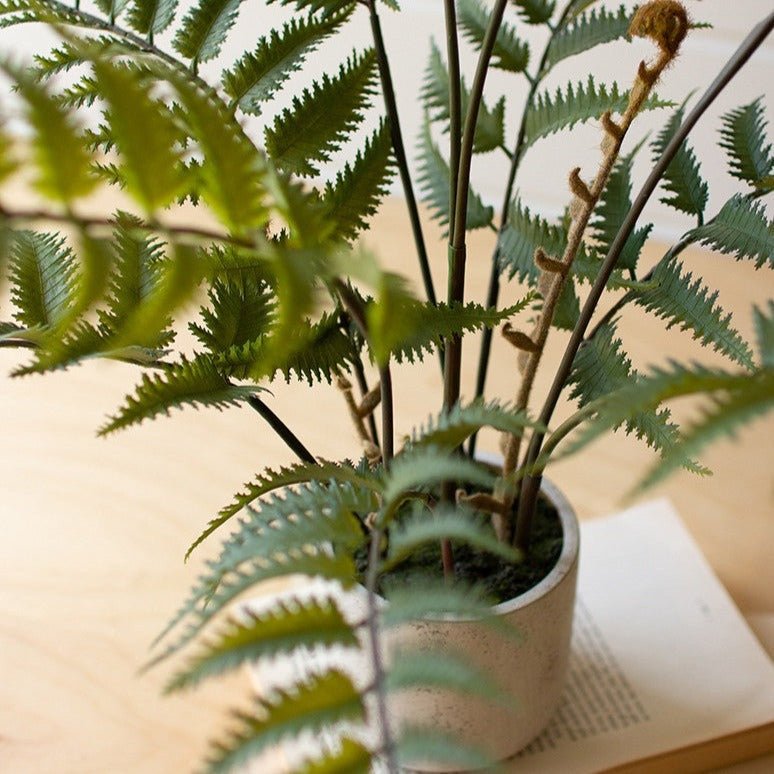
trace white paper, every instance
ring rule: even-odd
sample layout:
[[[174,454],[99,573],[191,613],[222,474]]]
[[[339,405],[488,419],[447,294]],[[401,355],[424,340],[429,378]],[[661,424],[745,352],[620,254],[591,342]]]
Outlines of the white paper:
[[[550,727],[511,765],[512,771],[569,774],[595,772],[774,721],[774,666],[705,560],[670,504],[663,500],[635,507],[622,513],[582,524],[579,585],[570,673],[563,703]]]

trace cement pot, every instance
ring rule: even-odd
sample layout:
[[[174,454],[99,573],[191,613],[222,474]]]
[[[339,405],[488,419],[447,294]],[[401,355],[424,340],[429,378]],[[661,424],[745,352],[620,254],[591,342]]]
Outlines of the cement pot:
[[[495,606],[491,611],[518,632],[518,637],[507,636],[478,620],[450,617],[424,619],[389,632],[385,639],[387,654],[410,647],[461,655],[485,673],[513,699],[513,708],[438,689],[420,689],[391,696],[389,707],[394,730],[404,724],[429,725],[486,751],[493,760],[505,760],[520,751],[545,728],[559,704],[568,665],[579,553],[579,529],[574,511],[560,491],[544,478],[541,491],[557,509],[563,530],[563,547],[557,563],[544,579],[524,594]],[[349,673],[356,685],[363,689],[373,680],[369,660],[364,653],[356,658],[351,651],[335,650],[322,652],[307,649],[290,658],[273,659],[250,667],[251,678],[257,691],[262,693],[303,680],[311,674],[334,666]],[[298,578],[283,583],[276,593],[243,603],[255,613],[284,597],[302,599],[335,597],[344,615],[351,622],[362,620],[367,608],[366,593],[361,587],[345,595],[336,583]],[[411,768],[416,771],[449,772],[464,770],[432,761],[416,761]],[[286,749],[291,767],[313,751],[314,745],[302,744],[297,750]],[[267,771],[259,766],[250,772]],[[373,743],[369,733],[362,738]]]
[[[513,709],[472,697],[434,689],[417,690],[394,698],[390,704],[396,723],[431,724],[456,739],[465,740],[487,752],[493,760],[505,760],[520,751],[545,728],[559,704],[568,665],[579,556],[579,530],[574,510],[553,483],[543,480],[542,493],[557,507],[563,530],[563,547],[556,565],[544,579],[524,594],[495,606],[492,612],[518,631],[519,638],[508,637],[479,621],[448,618],[424,620],[405,626],[392,638],[392,646],[460,654],[474,664],[515,700]],[[422,761],[411,767],[420,771],[459,771],[463,769]]]

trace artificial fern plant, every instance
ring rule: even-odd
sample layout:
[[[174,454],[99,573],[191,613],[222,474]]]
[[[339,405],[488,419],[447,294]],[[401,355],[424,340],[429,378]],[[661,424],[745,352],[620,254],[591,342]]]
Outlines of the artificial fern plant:
[[[446,49],[432,43],[419,92],[427,118],[418,141],[418,173],[412,176],[380,21],[381,12],[400,12],[395,0],[275,0],[286,8],[286,22],[262,35],[235,61],[223,63],[223,47],[242,10],[239,0],[198,0],[184,9],[174,0],[97,1],[95,9],[49,0],[0,0],[0,27],[44,22],[58,34],[57,47],[26,66],[2,60],[28,133],[24,146],[6,129],[0,135],[0,179],[26,171],[45,205],[26,210],[1,197],[3,275],[10,285],[10,308],[0,324],[0,345],[30,349],[31,357],[14,375],[41,373],[97,357],[123,360],[145,369],[138,386],[99,431],[105,435],[178,408],[250,404],[300,459],[290,467],[263,470],[208,523],[190,550],[228,523],[236,526],[165,631],[156,662],[178,653],[209,629],[214,632],[169,684],[177,690],[252,660],[312,646],[362,648],[372,662],[374,681],[364,692],[333,668],[255,706],[232,735],[214,746],[209,770],[228,771],[268,746],[308,731],[370,724],[380,732],[373,745],[349,732],[298,769],[305,772],[366,771],[379,758],[394,772],[399,762],[439,752],[460,765],[481,765],[480,754],[429,729],[390,729],[385,694],[431,680],[459,690],[495,689],[463,663],[411,654],[387,671],[379,630],[441,611],[486,618],[489,596],[454,583],[454,546],[464,543],[513,563],[527,555],[541,474],[547,464],[614,428],[635,434],[659,452],[660,460],[641,483],[650,485],[678,467],[707,472],[695,458],[706,444],[772,407],[774,396],[774,302],[754,312],[757,346],[746,343],[719,306],[717,294],[683,268],[679,255],[689,244],[702,244],[763,270],[774,268],[774,228],[761,199],[774,188],[774,165],[762,99],[732,110],[721,119],[720,143],[741,189],[715,212],[708,210],[708,186],[687,136],[697,120],[771,30],[774,16],[762,21],[695,105],[667,103],[654,92],[693,24],[679,2],[658,0],[632,10],[573,0],[560,9],[545,0],[445,0]],[[320,460],[275,412],[264,390],[279,379],[337,383],[355,430],[357,462]],[[570,201],[564,218],[548,220],[515,192],[524,155],[538,152],[541,139],[584,122],[600,123],[600,167],[590,180],[577,168],[569,172]],[[615,323],[632,303],[726,356],[728,369],[671,363],[636,372]],[[265,613],[229,618],[229,605],[263,580],[297,573],[336,581],[346,590],[361,581],[368,590],[367,638],[340,611],[335,600],[276,605]],[[401,180],[423,282],[424,301],[357,242],[396,174]],[[394,444],[393,368],[438,353],[443,375],[436,416],[398,449]],[[602,84],[587,76],[547,90],[545,78],[579,53],[631,36],[650,37],[656,46],[651,61],[622,64],[622,82]],[[417,595],[396,589],[385,612],[376,604],[379,579],[429,542],[441,544],[442,569]],[[638,262],[653,226],[636,224],[644,205],[659,184],[663,201],[691,221],[683,236],[649,269]],[[517,351],[519,371],[513,404],[484,398],[491,334],[498,328]],[[465,300],[467,233],[479,227],[498,232],[485,304]],[[449,238],[449,284],[444,301],[435,288],[414,186]],[[509,167],[500,217],[469,185],[476,154],[503,153]],[[344,42],[341,63],[267,118],[295,72],[314,67],[314,51],[331,37]],[[520,108],[484,92],[491,67],[529,84],[514,145],[507,148],[505,115]],[[535,420],[534,379],[552,329],[572,331],[564,357]],[[461,342],[465,333],[484,330],[475,398],[461,400]],[[485,426],[503,433],[504,465],[497,475],[474,460],[476,433]],[[711,396],[703,416],[681,432],[663,403],[695,392]],[[127,211],[87,217],[81,200],[110,185],[123,191]],[[201,303],[193,353],[175,349],[175,324],[191,303]],[[352,52],[346,44],[348,25],[359,15],[369,16],[374,45]],[[640,193],[632,198],[632,165],[647,141],[655,166]],[[186,201],[208,209],[214,227],[182,226],[174,211]],[[660,110],[664,127],[645,142],[635,119],[644,110]],[[553,410],[564,389],[577,401],[577,412],[551,431]],[[498,307],[500,285],[514,278],[526,287],[519,304]],[[369,126],[350,161],[340,161],[343,148],[364,132],[366,110],[378,107],[383,116]],[[459,70],[462,39],[478,53],[478,66],[467,81]],[[546,43],[537,53],[519,35],[522,24],[545,28]],[[218,78],[205,78],[203,64],[223,64]]]

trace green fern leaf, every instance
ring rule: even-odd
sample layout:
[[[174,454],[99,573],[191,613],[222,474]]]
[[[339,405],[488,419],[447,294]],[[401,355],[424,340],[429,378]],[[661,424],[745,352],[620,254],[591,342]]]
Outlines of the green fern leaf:
[[[728,153],[730,171],[733,176],[749,183],[757,192],[765,192],[774,189],[774,157],[771,144],[766,144],[766,121],[761,97],[751,103],[723,114],[720,145]]]
[[[242,492],[238,493],[230,504],[220,510],[217,517],[211,520],[204,531],[199,535],[186,552],[186,558],[211,534],[223,524],[259,498],[278,489],[301,483],[313,481],[324,483],[335,481],[352,484],[374,492],[378,491],[378,486],[375,481],[359,472],[350,465],[322,461],[314,464],[302,463],[274,471],[268,468],[253,481],[246,484]]]
[[[324,15],[332,15],[337,13],[346,7],[351,6],[354,0],[267,0],[271,3],[278,3],[284,6],[294,5],[297,10],[302,11],[307,11],[311,13],[322,11]],[[388,0],[388,3],[392,0]]]
[[[522,311],[534,300],[534,294],[528,294],[517,304],[500,310],[488,308],[473,302],[462,305],[457,304],[449,305],[444,303],[432,304],[419,304],[403,311],[401,323],[390,326],[392,334],[389,344],[384,346],[398,363],[421,360],[426,352],[432,352],[442,344],[443,340],[453,336],[486,328],[493,328]]]
[[[64,4],[55,0],[48,0],[44,3],[39,0],[3,0],[0,4],[0,28],[6,28],[20,24],[42,22],[52,24],[84,26],[84,22],[78,12]]]
[[[511,207],[508,219],[499,242],[499,256],[501,271],[507,271],[510,279],[515,278],[535,288],[541,273],[534,261],[535,252],[539,246],[549,255],[559,257],[564,253],[566,242],[566,234],[560,226],[550,224],[540,215],[532,213],[528,207],[517,200]]]
[[[577,400],[582,408],[604,397],[641,378],[623,351],[621,340],[615,336],[615,327],[609,324],[602,327],[591,340],[586,342],[577,352],[569,382],[572,386],[571,397]],[[670,410],[664,409],[660,411],[646,410],[632,414],[613,428],[623,425],[627,434],[633,433],[637,438],[645,441],[649,446],[663,455],[679,440],[678,426],[670,421]],[[688,458],[684,458],[681,464],[694,472],[701,472],[700,468]]]
[[[660,463],[653,467],[637,485],[636,490],[640,491],[653,486],[663,480],[679,467],[681,457],[686,454],[694,455],[699,453],[710,443],[723,436],[735,437],[741,428],[756,419],[774,410],[774,370],[770,368],[765,371],[753,375],[732,392],[713,397],[709,406],[703,410],[699,418],[688,426],[677,447],[663,457]]]
[[[422,578],[422,594],[416,594],[417,583],[409,579],[404,583],[392,583],[387,586],[386,596],[389,602],[382,614],[382,625],[387,629],[397,627],[417,619],[438,617],[451,614],[465,618],[475,618],[492,624],[491,608],[497,603],[480,586],[471,586],[456,582],[452,585],[432,578]]]
[[[324,674],[297,685],[289,693],[279,692],[270,700],[258,701],[255,715],[237,713],[240,727],[231,733],[228,739],[214,744],[212,755],[207,763],[207,771],[213,774],[224,774],[244,765],[252,757],[284,740],[309,732],[315,733],[344,721],[352,722],[362,720],[365,713],[363,701],[357,689],[343,672],[331,670]]]
[[[701,224],[708,197],[708,186],[701,175],[699,165],[694,150],[684,141],[667,168],[662,179],[666,191],[669,195],[662,197],[660,201],[678,210],[697,217]],[[686,100],[671,116],[652,144],[654,162],[658,160],[683,121]]]
[[[340,12],[318,17],[311,15],[304,19],[290,19],[279,32],[274,29],[270,35],[260,39],[255,50],[244,55],[231,69],[223,73],[222,81],[224,90],[231,99],[233,105],[238,105],[245,113],[260,114],[262,104],[270,99],[292,73],[300,69],[307,55],[318,47],[322,41],[334,34],[350,17],[354,6],[350,4]]]
[[[141,34],[147,35],[151,38],[165,31],[175,18],[179,0],[133,0],[127,17],[130,25]]]
[[[549,43],[546,64],[546,70],[563,60],[591,49],[597,46],[623,38],[628,39],[628,31],[632,14],[625,6],[621,5],[615,12],[605,8],[595,9],[574,18],[553,35]]]
[[[430,59],[425,75],[422,92],[423,101],[432,121],[441,122],[444,133],[448,132],[450,115],[449,98],[449,75],[436,44],[432,43]],[[496,149],[504,145],[505,122],[504,117],[505,101],[502,97],[491,109],[483,99],[479,107],[473,149],[475,153],[485,153]],[[461,109],[463,117],[467,112],[470,100],[470,94],[464,80],[461,79]]]
[[[708,295],[707,289],[699,279],[693,281],[691,273],[682,274],[677,261],[660,262],[653,271],[652,283],[648,288],[633,291],[633,301],[667,322],[667,329],[679,324],[680,330],[690,330],[694,338],[722,353],[734,361],[748,368],[753,368],[752,354],[748,345],[730,323],[731,315],[724,315],[716,303],[718,291]]]
[[[768,221],[763,204],[738,194],[727,201],[717,215],[705,224],[691,231],[688,235],[693,241],[698,242],[722,253],[734,255],[737,260],[744,258],[753,260],[757,269],[766,263],[774,269],[774,220]]]
[[[26,108],[26,118],[33,132],[31,143],[33,160],[37,174],[33,182],[36,189],[46,197],[68,204],[75,199],[90,194],[97,182],[91,171],[92,159],[81,140],[78,126],[72,114],[60,105],[55,97],[48,93],[29,71],[25,71],[5,63],[0,67],[14,82]]]
[[[586,84],[580,82],[576,85],[568,84],[565,90],[558,88],[554,95],[547,91],[541,93],[532,104],[527,115],[525,142],[527,148],[541,138],[562,130],[570,128],[577,123],[597,119],[606,111],[623,112],[628,104],[628,92],[620,93],[616,82],[609,87],[602,84],[598,86],[590,75]],[[643,106],[642,110],[650,110],[672,105],[652,95]]]
[[[634,157],[640,146],[638,145],[631,153],[618,159],[611,172],[591,221],[591,230],[602,254],[607,254],[632,205],[631,193],[632,189],[631,174]],[[632,232],[627,240],[618,260],[618,266],[623,269],[634,271],[643,247],[653,228],[651,223]]]
[[[388,184],[393,175],[394,163],[390,134],[386,122],[382,122],[378,128],[358,153],[352,165],[346,164],[333,183],[327,183],[323,197],[323,201],[329,214],[335,225],[333,238],[350,240],[354,239],[358,232],[366,228],[368,218],[376,212],[380,200],[388,192]]]
[[[768,314],[757,307],[753,307],[753,318],[755,329],[761,367],[768,368],[774,367],[774,301],[768,300]]]
[[[518,38],[513,27],[504,21],[498,31],[493,50],[491,65],[496,68],[516,73],[525,71],[529,61],[529,47],[526,42]],[[465,37],[478,49],[482,46],[486,31],[489,25],[490,13],[478,0],[459,0],[457,11],[459,24]]]
[[[112,243],[114,258],[106,298],[106,309],[99,311],[99,320],[102,327],[116,337],[139,308],[143,308],[153,297],[164,279],[164,245],[155,239],[135,230],[142,224],[139,219],[127,213],[119,212],[116,217],[116,222]],[[174,332],[170,330],[171,320],[169,315],[162,324],[157,339],[148,342],[152,349],[162,349],[174,339]]]
[[[315,162],[329,162],[331,153],[339,149],[344,139],[356,129],[362,120],[362,111],[366,108],[373,93],[376,76],[376,55],[372,48],[360,55],[354,54],[343,64],[335,78],[323,75],[322,80],[310,90],[305,89],[300,98],[294,98],[292,106],[277,117],[272,127],[266,127],[265,143],[268,154],[279,168],[300,175],[316,175],[319,171]]]
[[[415,726],[404,726],[401,730],[396,742],[396,755],[400,766],[413,771],[423,762],[431,761],[437,765],[460,770],[491,770],[493,763],[491,757],[481,750],[460,740],[459,736],[453,736],[428,725],[419,727]]]
[[[265,195],[264,184],[265,161],[215,93],[203,94],[180,75],[170,72],[169,76],[178,91],[186,117],[203,157],[199,173],[202,197],[222,222],[238,234],[265,227],[268,219],[263,203]]]
[[[274,319],[275,301],[272,290],[267,282],[251,278],[235,283],[217,279],[209,291],[210,307],[203,307],[200,312],[203,324],[192,323],[188,326],[195,337],[215,356],[234,346],[240,346],[259,338],[267,333]]]
[[[186,245],[177,244],[172,246],[173,253],[162,260],[154,260],[154,280],[151,292],[139,299],[122,320],[122,326],[116,330],[113,345],[117,348],[136,345],[155,348],[169,336],[168,331],[170,320],[174,313],[190,303],[206,274],[207,266],[198,251]],[[118,326],[117,318],[113,323]]]
[[[89,55],[80,41],[73,43],[66,41],[57,47],[52,49],[46,54],[35,54],[33,72],[42,79],[47,79],[55,75],[70,71],[74,67],[85,64],[89,61]],[[95,50],[99,50],[115,46],[115,39],[110,36],[94,36],[90,41]],[[120,47],[126,46],[126,50],[140,50],[128,42],[123,42]]]
[[[420,143],[420,161],[418,181],[423,194],[423,200],[430,208],[432,216],[444,226],[449,224],[450,174],[448,165],[432,139],[429,124],[426,120],[422,133]],[[485,206],[477,193],[471,189],[468,196],[466,229],[470,230],[487,227],[492,221],[495,212],[492,207]]]
[[[415,446],[432,446],[445,449],[456,449],[471,435],[484,427],[490,427],[501,432],[517,435],[521,435],[526,427],[536,427],[536,423],[530,420],[526,414],[496,401],[487,403],[481,398],[465,406],[458,404],[450,410],[428,420],[427,424],[414,432],[411,443]]]
[[[383,501],[385,525],[388,525],[397,507],[403,500],[406,493],[419,488],[426,489],[444,481],[453,481],[460,484],[469,483],[490,489],[494,482],[494,476],[489,470],[475,461],[430,447],[420,447],[408,450],[395,458],[384,484]]]
[[[181,174],[181,156],[174,146],[179,137],[179,130],[174,123],[174,117],[151,96],[150,89],[124,68],[112,66],[109,62],[96,61],[94,65],[100,96],[107,104],[110,129],[122,162],[121,171],[128,193],[134,196],[149,214],[166,206],[176,199],[182,190],[184,179]]]
[[[72,251],[66,245],[65,239],[57,234],[27,231],[14,234],[9,263],[12,300],[16,308],[14,319],[28,329],[55,327],[68,314],[74,302],[77,283],[77,266]]]
[[[194,686],[204,679],[221,674],[258,659],[289,653],[301,647],[328,646],[358,647],[358,639],[333,601],[328,599],[322,602],[295,600],[291,602],[280,601],[267,611],[260,613],[245,611],[244,620],[231,619],[190,662],[167,683],[165,690],[171,692]]]
[[[360,743],[345,737],[339,741],[336,751],[324,753],[322,757],[303,762],[298,769],[297,774],[369,774],[372,770],[372,753]]]
[[[97,6],[104,14],[109,15],[110,23],[113,24],[125,8],[129,0],[95,0]]]
[[[418,512],[401,520],[399,524],[390,530],[388,553],[381,567],[383,572],[399,564],[423,546],[446,539],[462,542],[482,551],[498,556],[508,561],[517,562],[522,558],[520,552],[498,539],[489,524],[484,523],[477,519],[474,513],[458,505],[453,508],[436,508],[430,518],[424,508]]]
[[[145,373],[134,395],[127,396],[126,402],[117,415],[111,418],[97,433],[102,436],[155,417],[161,414],[169,415],[171,408],[210,406],[220,409],[241,403],[262,389],[256,386],[235,386],[219,373],[209,358],[201,355],[191,361],[185,358],[161,375],[149,376]]]
[[[229,31],[236,21],[242,0],[199,0],[198,4],[190,10],[184,19],[173,41],[174,48],[182,55],[196,64],[210,60],[217,56]]]
[[[549,22],[554,11],[556,4],[555,0],[513,0],[523,21],[529,24],[536,25],[545,24]]]

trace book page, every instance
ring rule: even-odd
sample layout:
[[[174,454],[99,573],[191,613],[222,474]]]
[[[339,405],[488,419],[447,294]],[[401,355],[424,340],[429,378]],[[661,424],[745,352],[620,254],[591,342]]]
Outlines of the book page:
[[[579,584],[569,676],[562,704],[548,729],[508,766],[515,772],[554,772],[561,774],[595,772],[774,721],[774,667],[669,503],[663,500],[635,507],[620,514],[582,523]]]

